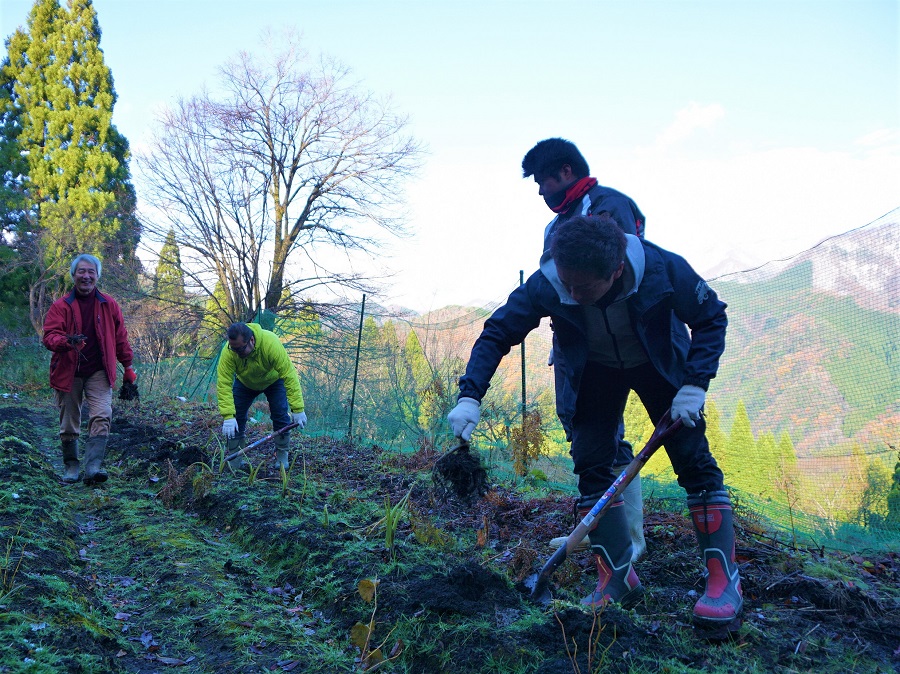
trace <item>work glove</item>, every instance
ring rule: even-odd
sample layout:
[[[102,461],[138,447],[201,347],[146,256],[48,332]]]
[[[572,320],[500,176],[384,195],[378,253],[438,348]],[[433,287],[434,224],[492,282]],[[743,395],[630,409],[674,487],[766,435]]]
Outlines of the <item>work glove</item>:
[[[296,423],[300,429],[304,428],[307,422],[307,415],[303,412],[296,412],[291,414],[293,423]]]
[[[124,369],[123,378],[124,382],[131,384],[136,383],[137,375],[132,366],[129,366]]]
[[[700,413],[705,401],[706,392],[702,388],[692,385],[684,385],[679,390],[673,400],[671,406],[671,417],[673,421],[681,418],[683,425],[692,428],[696,426],[696,422],[700,417]]]
[[[229,439],[234,438],[237,433],[238,428],[238,424],[235,418],[231,418],[225,420],[222,427],[222,432],[225,437]]]
[[[66,339],[69,345],[76,348],[86,340],[86,336],[82,334],[76,334],[72,335],[67,335]]]
[[[464,442],[468,442],[473,431],[480,419],[480,402],[474,399],[466,397],[459,398],[457,406],[448,414],[448,420],[455,437],[461,438]]]

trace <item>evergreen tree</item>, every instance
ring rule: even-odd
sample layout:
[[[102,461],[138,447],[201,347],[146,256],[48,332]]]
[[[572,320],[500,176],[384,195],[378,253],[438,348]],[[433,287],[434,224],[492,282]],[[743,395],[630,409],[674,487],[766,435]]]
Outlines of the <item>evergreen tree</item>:
[[[725,454],[725,463],[730,467],[729,476],[729,484],[742,489],[748,489],[753,482],[753,474],[757,469],[750,458],[754,456],[755,442],[748,414],[744,403],[741,399],[738,403],[731,429],[728,438],[727,450]]]
[[[777,445],[774,435],[770,432],[762,432],[754,444],[752,477],[749,486],[753,493],[771,499],[775,493],[775,485],[780,475],[781,470],[777,456]]]
[[[25,200],[19,204],[19,221],[28,223],[37,247],[26,252],[34,257],[35,264],[64,278],[72,254],[91,251],[104,259],[104,278],[134,280],[137,264],[134,253],[141,232],[135,213],[135,195],[130,182],[128,143],[111,123],[116,98],[112,77],[99,46],[101,32],[91,0],[70,0],[68,10],[61,8],[57,0],[36,0],[27,20],[27,31],[18,30],[9,40],[3,79],[11,84],[10,105],[17,123],[16,143],[27,163],[27,175],[22,184]],[[32,292],[32,321],[38,329],[48,300],[44,292]]]
[[[155,297],[165,302],[176,305],[183,304],[186,299],[184,285],[184,274],[181,264],[180,252],[176,242],[174,230],[170,230],[160,252],[155,274],[153,291]]]
[[[895,465],[890,492],[887,498],[887,505],[888,509],[887,522],[895,527],[900,528],[900,458]]]
[[[791,438],[787,431],[783,431],[779,439],[777,447],[777,454],[778,460],[782,467],[782,472],[785,473],[796,469],[798,464],[796,452]]]
[[[727,451],[727,438],[725,433],[722,428],[721,417],[721,413],[714,400],[707,399],[704,407],[706,424],[706,435],[712,455],[716,460],[720,468],[725,474],[725,481],[728,482],[729,478],[729,468],[726,457]]]

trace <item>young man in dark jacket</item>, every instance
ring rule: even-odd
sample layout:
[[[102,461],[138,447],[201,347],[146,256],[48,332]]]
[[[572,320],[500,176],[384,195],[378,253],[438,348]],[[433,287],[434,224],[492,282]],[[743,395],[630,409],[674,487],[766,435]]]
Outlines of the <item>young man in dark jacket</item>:
[[[87,400],[89,412],[89,437],[85,445],[85,461],[84,482],[89,485],[106,481],[108,475],[103,468],[112,416],[112,390],[116,381],[116,361],[123,365],[125,382],[135,383],[137,376],[132,366],[133,355],[121,310],[114,298],[96,289],[102,270],[102,263],[94,255],[82,254],[73,259],[70,270],[75,289],[51,305],[43,326],[43,345],[53,353],[50,364],[50,383],[55,392],[55,400],[60,412],[60,437],[65,468],[63,482],[78,482],[80,469],[77,450],[77,441],[80,434],[82,401]]]
[[[572,431],[571,453],[581,495],[580,509],[589,509],[613,482],[620,418],[630,390],[637,392],[654,424],[668,411],[685,425],[665,446],[680,485],[684,487],[707,572],[706,590],[693,609],[695,622],[716,625],[729,624],[738,617],[743,602],[735,557],[731,502],[723,484],[723,475],[710,452],[701,411],[710,380],[715,376],[724,347],[727,322],[724,304],[683,258],[623,232],[610,216],[576,217],[559,224],[554,233],[548,260],[491,315],[472,350],[465,374],[460,380],[459,402],[447,417],[455,434],[466,440],[480,419],[480,402],[501,359],[548,315],[554,321],[558,347],[564,358],[563,374],[574,397],[568,422]],[[628,606],[639,598],[643,588],[632,566],[632,543],[625,531],[625,520],[621,501],[614,503],[589,534],[600,582],[582,602],[594,606],[616,601]]]
[[[549,249],[553,231],[561,223],[577,215],[585,216],[605,213],[611,216],[625,233],[644,237],[645,218],[633,200],[621,192],[598,184],[597,179],[590,176],[588,163],[575,145],[566,139],[551,138],[540,141],[527,152],[522,162],[523,177],[533,177],[545,202],[556,215],[545,229],[541,265],[550,259]],[[642,490],[640,476],[636,475],[624,493],[624,509],[633,545],[633,559],[638,559],[646,550],[643,528]],[[573,411],[565,408],[566,404],[574,400],[563,372],[565,367],[553,336],[553,346],[548,363],[554,367],[557,413],[563,424],[567,439],[571,441],[571,429],[566,422]],[[615,464],[620,471],[633,459],[632,445],[624,439],[625,429],[622,421],[618,433],[618,453]],[[552,545],[561,544],[564,538],[551,540]]]

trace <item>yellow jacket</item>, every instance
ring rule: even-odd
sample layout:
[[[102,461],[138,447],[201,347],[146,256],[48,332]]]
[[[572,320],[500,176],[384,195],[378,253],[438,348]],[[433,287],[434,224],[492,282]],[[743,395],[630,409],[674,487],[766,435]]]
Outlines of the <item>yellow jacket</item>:
[[[262,391],[279,379],[284,379],[288,402],[293,413],[304,412],[304,402],[300,382],[296,369],[290,359],[284,346],[274,333],[264,329],[257,324],[252,323],[247,326],[253,331],[255,338],[255,349],[244,359],[229,349],[227,342],[220,353],[217,374],[217,397],[220,413],[225,419],[234,418],[235,412],[232,385],[235,376],[243,384],[253,390]]]

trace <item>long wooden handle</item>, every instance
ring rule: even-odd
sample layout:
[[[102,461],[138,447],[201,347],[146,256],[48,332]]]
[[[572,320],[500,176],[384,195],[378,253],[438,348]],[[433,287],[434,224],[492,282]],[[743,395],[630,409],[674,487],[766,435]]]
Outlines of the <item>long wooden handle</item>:
[[[258,446],[280,434],[299,426],[299,423],[294,422],[282,428],[247,446],[242,448],[231,454],[225,457],[224,461],[229,461],[235,458],[249,450]]]
[[[555,571],[584,538],[595,520],[604,514],[612,504],[615,496],[623,491],[639,472],[653,454],[673,435],[682,427],[681,419],[672,421],[668,410],[660,421],[644,448],[639,452],[566,539],[565,545],[561,546],[547,561],[540,572],[531,594],[532,597],[539,597],[546,592],[550,578]]]

